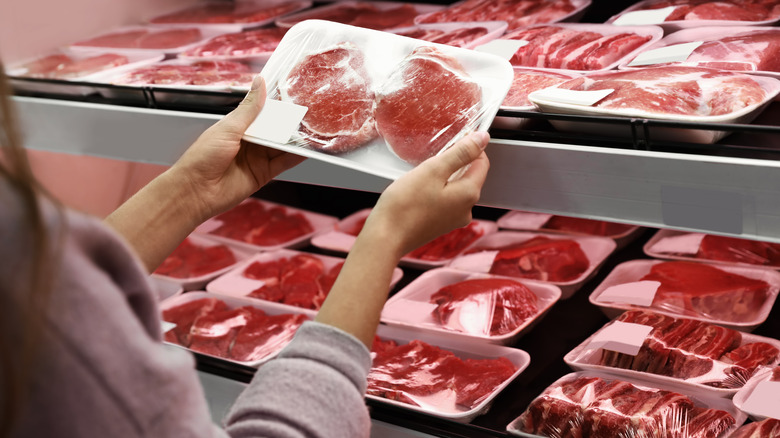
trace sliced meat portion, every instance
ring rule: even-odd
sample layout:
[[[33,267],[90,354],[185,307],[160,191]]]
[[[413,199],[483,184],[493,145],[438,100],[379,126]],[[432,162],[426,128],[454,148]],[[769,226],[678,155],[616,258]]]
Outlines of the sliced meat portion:
[[[162,312],[162,318],[164,321],[176,324],[176,327],[165,333],[165,340],[174,343],[187,347],[190,345],[190,331],[195,320],[204,315],[217,311],[222,311],[227,309],[227,305],[222,301],[214,298],[204,298],[195,300],[167,309]]]
[[[780,419],[767,418],[767,419],[757,422],[752,422],[743,426],[736,430],[733,434],[729,435],[732,438],[775,438],[780,437]]]
[[[236,259],[234,254],[227,246],[219,244],[211,246],[203,246],[194,244],[190,238],[183,241],[163,262],[153,273],[175,278],[192,278],[202,276],[221,269],[236,263]]]
[[[604,221],[563,216],[554,216],[541,228],[583,234],[609,237],[614,236],[619,236],[630,230],[634,226]]]
[[[478,248],[469,252],[475,252],[493,249],[500,251],[495,257],[489,273],[501,275],[554,282],[566,282],[575,280],[588,270],[590,263],[587,256],[576,241],[569,239],[551,239],[541,235],[520,243],[496,248]]]
[[[719,360],[735,366],[727,372],[743,376],[751,376],[756,369],[760,366],[775,364],[780,356],[780,350],[773,345],[763,342],[751,342],[730,351],[722,356]]]
[[[212,311],[204,315],[199,316],[194,322],[191,329],[190,336],[191,341],[189,347],[194,351],[220,357],[228,357],[230,349],[234,339],[240,328],[244,326],[251,317],[251,311],[244,308],[219,311]]]
[[[218,227],[208,233],[261,246],[276,246],[295,241],[313,232],[314,228],[309,221],[302,213],[291,210],[281,206],[272,206],[268,209],[260,202],[243,202],[230,210],[215,217],[214,220],[223,223]]]
[[[230,354],[230,358],[244,362],[251,362],[260,360],[282,349],[293,337],[298,328],[308,319],[304,314],[292,314],[268,315],[255,308],[255,312],[249,320],[237,333]]]
[[[472,221],[468,226],[459,228],[441,236],[409,253],[406,257],[429,261],[439,261],[451,259],[459,254],[484,234],[477,222]]]
[[[249,297],[282,303],[309,309],[319,309],[334,283],[343,263],[337,263],[327,271],[322,260],[313,256],[301,254],[289,258],[283,257],[279,259],[262,262],[257,261],[248,266],[243,273],[245,277],[264,281],[263,285],[250,293]]]
[[[762,242],[723,236],[711,235],[705,235],[701,242],[696,256],[703,259],[710,260],[724,261],[757,265],[780,266],[780,244],[769,242]]]
[[[30,61],[18,67],[22,71],[21,76],[41,78],[47,78],[56,73],[57,70],[73,62],[72,58],[64,54],[53,54]]]
[[[507,21],[509,31],[531,25],[559,21],[574,11],[576,7],[571,0],[468,0],[463,2],[458,2],[447,8],[424,16],[420,22],[425,23],[454,22]]]
[[[557,73],[533,70],[527,70],[515,69],[512,83],[510,89],[501,105],[503,107],[529,107],[533,106],[527,95],[533,92],[571,80],[572,76]]]
[[[189,49],[181,54],[186,57],[200,57],[204,58],[213,57],[248,57],[274,51],[285,34],[287,30],[286,28],[270,27],[229,34],[220,35],[210,39],[203,43]]]

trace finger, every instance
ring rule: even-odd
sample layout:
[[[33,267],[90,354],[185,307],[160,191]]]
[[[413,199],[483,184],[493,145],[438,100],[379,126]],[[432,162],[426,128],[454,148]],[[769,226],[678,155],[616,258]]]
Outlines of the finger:
[[[466,181],[479,187],[483,186],[487,176],[490,165],[488,158],[484,151],[472,162],[471,162],[467,169],[458,181]]]
[[[481,154],[488,143],[489,139],[488,133],[484,132],[475,132],[460,140],[447,150],[433,160],[434,164],[443,177],[448,177],[458,170],[472,162]]]
[[[284,153],[275,157],[269,161],[269,169],[272,178],[274,178],[283,172],[303,162],[307,157],[290,153]]]
[[[260,75],[256,75],[253,81],[250,90],[239,105],[223,119],[225,122],[230,123],[231,127],[242,134],[257,117],[262,108],[266,98],[266,88],[264,79]]]

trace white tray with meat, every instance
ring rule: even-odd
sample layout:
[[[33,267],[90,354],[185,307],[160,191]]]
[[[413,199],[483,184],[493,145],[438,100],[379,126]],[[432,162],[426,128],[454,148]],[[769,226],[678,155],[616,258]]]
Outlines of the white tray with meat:
[[[562,291],[556,286],[534,281],[484,274],[477,274],[446,268],[438,268],[424,273],[390,298],[384,306],[381,319],[384,324],[435,332],[447,337],[471,339],[478,342],[485,341],[495,344],[511,345],[534,326],[559,299]]]
[[[420,24],[452,22],[487,21],[504,21],[508,23],[508,31],[537,24],[545,24],[566,21],[578,21],[590,4],[591,0],[466,0],[454,3],[443,10],[421,15],[415,19],[415,23]]]
[[[175,27],[195,27],[207,29],[213,29],[224,32],[238,32],[267,25],[272,23],[279,18],[311,7],[312,2],[307,0],[254,1],[246,0],[234,2],[214,1],[202,2],[196,5],[157,16],[148,20],[148,24]]]
[[[595,438],[660,436],[686,438],[709,437],[725,437],[746,421],[746,415],[735,408],[729,400],[689,391],[677,390],[655,383],[597,372],[586,371],[567,374],[556,381],[534,399],[525,411],[507,426],[507,432],[514,436],[531,437],[587,436]]]
[[[338,221],[336,217],[317,213],[255,198],[248,198],[232,209],[206,221],[195,229],[194,233],[207,235],[211,238],[252,252],[269,251],[285,248],[299,248],[308,244],[314,235],[333,229]]]
[[[619,69],[627,69],[653,65],[679,65],[712,68],[750,74],[756,74],[780,78],[780,28],[774,27],[742,26],[729,26],[727,27],[705,27],[680,30],[645,48],[634,58],[621,63]]]
[[[536,111],[536,106],[528,99],[528,95],[532,92],[562,83],[580,76],[579,73],[568,70],[546,69],[519,67],[513,67],[514,74],[510,89],[499,109],[513,111]],[[518,117],[496,116],[491,127],[502,129],[525,129],[538,119]]]
[[[529,232],[498,231],[480,239],[467,251],[450,262],[448,267],[469,272],[486,273],[523,279],[542,281],[559,287],[562,292],[561,299],[568,299],[586,281],[594,275],[609,255],[613,253],[616,247],[615,241],[609,238],[592,236],[570,236],[551,233]]]
[[[739,428],[733,434],[729,435],[729,438],[772,438],[780,436],[780,419],[772,418],[768,418],[761,421],[748,423]],[[776,400],[774,404],[778,404]]]
[[[254,66],[261,66],[265,64],[281,41],[288,29],[273,26],[220,35],[214,37],[179,54],[178,58],[191,61],[200,60],[239,61],[245,61],[250,63]],[[246,90],[250,89],[249,84],[245,84]]]
[[[225,32],[216,30],[201,29],[192,27],[128,26],[124,26],[97,35],[91,38],[75,42],[69,45],[68,49],[74,52],[83,51],[106,51],[123,54],[170,55],[175,55],[208,39]]]
[[[531,358],[524,350],[462,339],[443,338],[433,333],[380,325],[372,349],[373,364],[368,376],[367,398],[410,410],[465,423],[486,412],[497,395],[528,367]]]
[[[733,396],[733,402],[736,407],[750,416],[754,420],[759,421],[771,418],[778,420],[778,426],[775,432],[780,434],[780,403],[777,403],[777,397],[780,393],[780,366],[773,367],[764,367],[755,372],[751,379]]]
[[[257,367],[274,357],[292,338],[297,328],[307,320],[313,319],[308,315],[279,305],[234,297],[217,295],[199,291],[193,291],[170,298],[160,303],[164,342],[195,352],[246,366]]]
[[[609,317],[615,317],[623,311],[631,309],[645,309],[672,316],[684,317],[717,324],[743,331],[752,331],[766,320],[777,298],[780,287],[780,272],[762,268],[693,262],[687,261],[634,260],[619,264],[595,289],[590,296],[590,302],[599,307]]]
[[[481,237],[497,231],[498,227],[495,222],[484,220],[474,220],[465,227],[459,228],[439,237],[404,256],[400,261],[399,265],[418,269],[429,269],[443,266],[470,247]],[[333,230],[321,233],[312,238],[311,244],[319,248],[340,253],[348,253],[353,245],[369,214],[372,209],[363,209],[352,214],[340,221]]]
[[[553,113],[594,116],[605,116],[625,118],[641,118],[715,125],[724,123],[747,124],[757,117],[780,92],[780,81],[775,78],[693,67],[669,66],[594,73],[530,94],[529,98],[541,111]],[[728,135],[727,131],[681,128],[658,126],[651,129],[651,139],[708,144],[714,143]],[[628,124],[622,125],[600,123],[550,120],[555,128],[565,131],[595,133],[620,137],[631,137],[631,128]]]
[[[426,159],[439,153],[470,132],[488,129],[510,85],[512,74],[511,66],[499,57],[479,52],[321,20],[307,20],[290,29],[262,71],[268,90],[266,107],[244,135],[245,140],[386,178],[395,179]],[[280,126],[280,120],[286,121],[290,126]],[[419,99],[420,94],[426,94],[426,99]],[[291,115],[280,119],[280,114]]]
[[[697,320],[674,317],[649,311],[631,310],[622,314],[589,337],[565,356],[564,361],[575,370],[594,370],[664,383],[666,386],[693,390],[729,399],[737,393],[760,367],[777,365],[780,360],[780,341],[770,338],[741,332],[721,326]]]
[[[489,21],[487,22],[464,22],[423,24],[388,30],[392,33],[403,36],[441,44],[445,44],[468,49],[472,49],[479,45],[484,44],[501,36],[505,31],[507,27],[506,22],[500,21]]]
[[[276,25],[282,27],[290,27],[305,20],[324,20],[359,27],[378,30],[386,30],[411,26],[418,15],[442,9],[442,6],[422,3],[410,3],[387,1],[359,1],[347,0],[333,3],[276,19]]]

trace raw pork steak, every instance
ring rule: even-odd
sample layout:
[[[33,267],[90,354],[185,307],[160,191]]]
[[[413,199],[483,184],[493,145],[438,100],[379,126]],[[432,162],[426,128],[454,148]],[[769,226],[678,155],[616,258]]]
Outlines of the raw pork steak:
[[[364,65],[364,54],[352,43],[340,43],[334,47],[306,56],[292,69],[287,77],[279,82],[279,91],[281,100],[308,107],[308,111],[303,119],[300,134],[305,145],[317,150],[330,153],[341,153],[351,151],[365,144],[376,136],[376,132],[373,115],[374,97],[369,77]]]
[[[466,128],[470,128],[480,109],[481,87],[470,78],[458,61],[434,48],[424,46],[416,49],[402,61],[377,92],[375,116],[378,130],[395,154],[403,160],[415,165],[436,154]]]

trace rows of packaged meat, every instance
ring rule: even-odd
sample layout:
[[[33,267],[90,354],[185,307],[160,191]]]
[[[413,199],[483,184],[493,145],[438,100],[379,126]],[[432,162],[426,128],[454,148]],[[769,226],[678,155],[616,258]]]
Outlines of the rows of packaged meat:
[[[778,436],[780,420],[776,398],[780,384],[780,340],[749,333],[765,322],[780,290],[780,244],[662,230],[645,242],[644,252],[649,258],[618,263],[590,294],[589,301],[612,319],[562,358],[573,373],[562,376],[505,425],[507,433],[525,436],[643,436],[651,431],[670,437]],[[405,255],[393,277],[393,292],[385,306],[374,346],[367,396],[375,401],[459,422],[470,422],[490,410],[492,401],[525,370],[535,358],[516,346],[524,336],[541,336],[532,329],[558,304],[573,297],[607,260],[645,231],[641,227],[513,210],[494,220],[478,219]],[[235,208],[204,223],[152,274],[160,284],[165,341],[220,360],[257,368],[273,358],[305,320],[313,318],[328,293],[370,210],[361,209],[341,219],[252,197]]]

